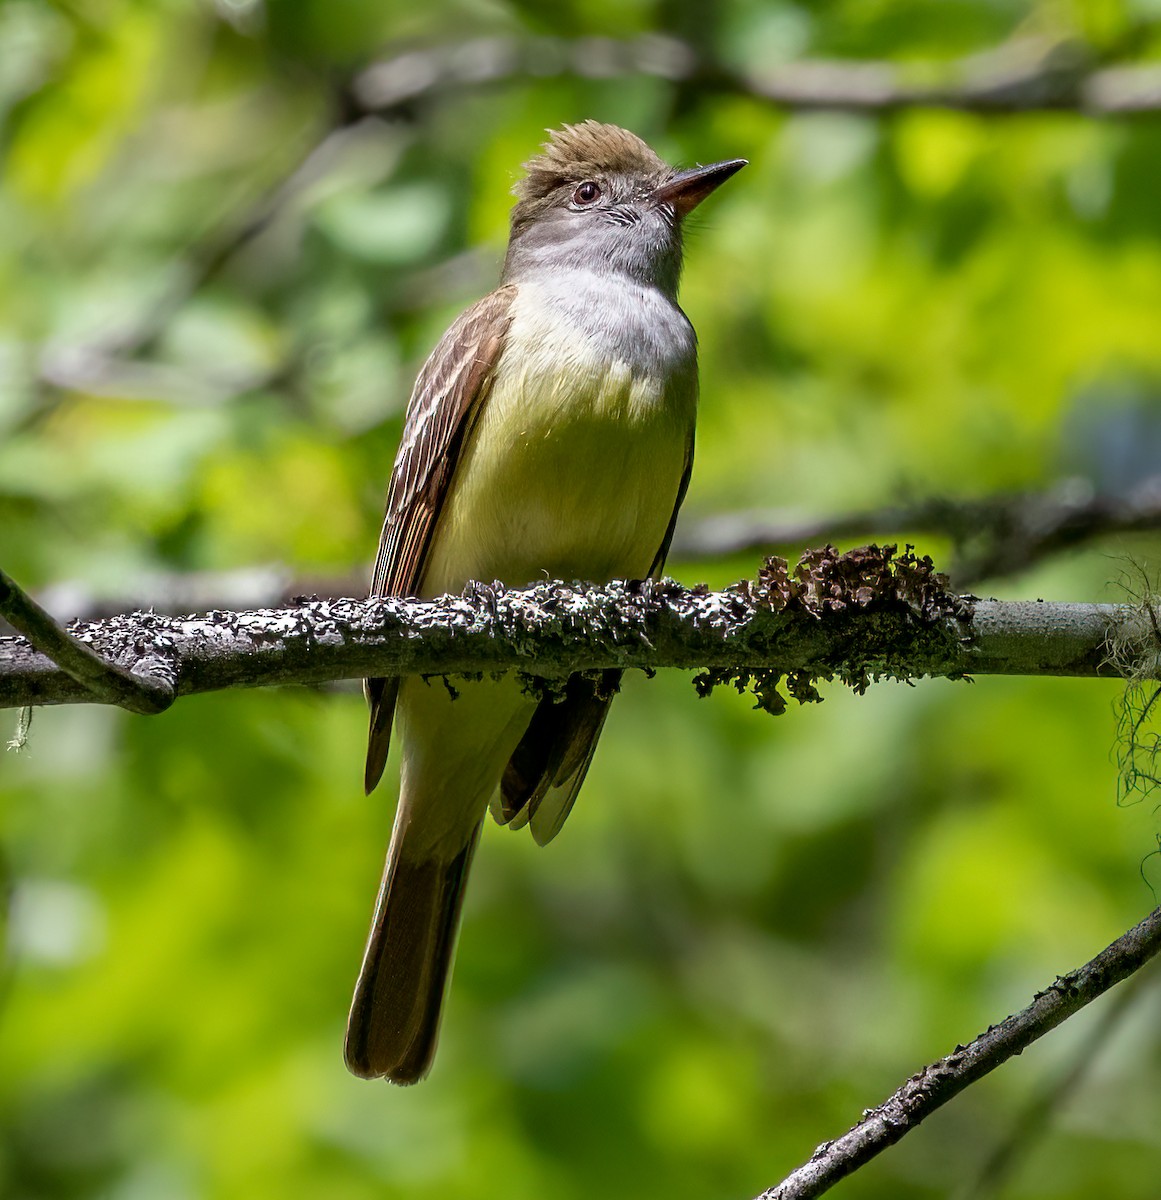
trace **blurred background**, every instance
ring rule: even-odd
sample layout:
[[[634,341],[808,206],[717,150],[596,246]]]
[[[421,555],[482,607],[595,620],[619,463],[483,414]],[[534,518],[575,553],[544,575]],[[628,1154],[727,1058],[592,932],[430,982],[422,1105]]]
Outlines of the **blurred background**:
[[[979,594],[1116,602],[1156,565],[1161,447],[1161,117],[978,111],[1055,96],[1095,70],[1161,70],[1161,6],[1154,0],[719,0],[428,0],[8,0],[0,6],[0,565],[64,616],[152,604],[179,609],[276,602],[282,592],[364,589],[406,400],[416,369],[452,316],[496,282],[513,182],[549,127],[591,116],[631,127],[677,164],[746,156],[753,164],[706,204],[689,236],[683,303],[701,335],[703,401],[697,461],[671,574],[719,586],[757,569],[760,543],[793,555],[807,543],[910,540]],[[686,675],[628,679],[569,827],[548,850],[490,825],[478,857],[440,1053],[431,1079],[410,1091],[356,1081],[342,1067],[342,1032],[391,820],[396,766],[374,798],[361,795],[365,706],[354,689],[207,695],[150,720],[91,706],[36,712],[27,748],[0,761],[0,870],[7,899],[0,1001],[0,1196],[116,1200],[414,1197],[752,1197],[923,1065],[1012,1011],[1152,909],[1160,876],[1157,799],[1118,787],[1117,684],[1032,678],[880,686],[770,718],[733,693],[698,701]],[[1115,993],[979,1085],[838,1190],[843,1197],[1157,1198],[1161,1144],[1161,991],[1153,974],[1120,1002]],[[863,100],[882,82],[974,89],[976,109],[772,103],[779,79],[822,96],[861,80]]]

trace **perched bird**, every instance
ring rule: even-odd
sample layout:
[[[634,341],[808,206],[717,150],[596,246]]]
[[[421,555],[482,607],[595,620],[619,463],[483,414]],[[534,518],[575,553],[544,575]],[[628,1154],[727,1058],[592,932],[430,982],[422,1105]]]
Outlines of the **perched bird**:
[[[463,313],[443,336],[417,377],[392,474],[373,581],[373,595],[427,597],[460,591],[469,580],[522,585],[547,578],[596,582],[659,575],[691,472],[698,387],[695,333],[676,299],[682,263],[682,218],[746,163],[740,159],[679,171],[668,166],[637,135],[615,126],[588,121],[553,132],[517,188],[501,286]],[[415,677],[367,680],[371,716],[365,783],[370,793],[383,773],[394,716],[402,741],[401,790],[385,869],[347,1027],[346,1062],[355,1075],[406,1084],[421,1080],[431,1066],[469,868],[488,806],[502,824],[529,825],[538,844],[552,840],[566,819],[589,767],[620,673],[608,670],[597,678],[572,676],[561,694],[536,700],[513,678],[446,684]]]

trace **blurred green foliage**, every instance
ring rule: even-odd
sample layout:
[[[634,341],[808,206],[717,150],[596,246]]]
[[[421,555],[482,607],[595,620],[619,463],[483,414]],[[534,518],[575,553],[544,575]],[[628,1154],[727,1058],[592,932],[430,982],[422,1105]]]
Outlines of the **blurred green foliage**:
[[[646,78],[533,77],[425,96],[391,118],[337,129],[341,80],[377,55],[468,36],[675,33],[736,67],[814,56],[944,61],[1022,37],[1072,43],[1095,61],[1161,59],[1161,12],[1155,0],[726,0],[709,7],[686,0],[436,0],[421,7],[383,0],[9,0],[0,6],[0,562],[27,586],[77,580],[100,592],[156,573],[284,562],[303,575],[366,569],[413,372],[451,316],[495,281],[513,179],[548,127],[591,116],[632,126],[674,162],[746,155],[753,165],[710,202],[691,234],[683,299],[702,339],[703,413],[687,518],[758,505],[821,513],[915,496],[1042,488],[1071,473],[1122,492],[1161,463],[1161,119],[1099,123],[1068,112],[997,118],[928,110],[891,115],[789,114],[756,99]],[[698,703],[686,678],[629,679],[569,829],[547,852],[490,827],[478,859],[440,1056],[431,1080],[410,1091],[357,1082],[341,1066],[342,1029],[389,827],[391,782],[370,801],[360,795],[364,707],[355,693],[268,692],[187,699],[157,720],[86,708],[37,712],[28,749],[2,762],[0,812],[7,965],[0,997],[0,1196],[117,1200],[412,1197],[748,1197],[774,1181],[919,1066],[1025,1002],[1034,990],[1099,949],[1155,903],[1157,818],[1152,802],[1117,806],[1111,683],[1018,679],[880,687],[771,720],[724,692]],[[1004,1184],[1004,1197],[1156,1199],[1161,1146],[1161,1027],[1156,986],[1139,1001]],[[919,1198],[965,1188],[1038,1092],[1068,1068],[1097,1014],[1086,1014],[970,1092],[840,1190],[844,1197]],[[1108,600],[1127,561],[1156,562],[1156,538],[1115,539],[990,588],[1001,595]],[[754,567],[742,559],[680,567],[682,580],[723,583]],[[255,218],[263,227],[234,254],[214,256]]]

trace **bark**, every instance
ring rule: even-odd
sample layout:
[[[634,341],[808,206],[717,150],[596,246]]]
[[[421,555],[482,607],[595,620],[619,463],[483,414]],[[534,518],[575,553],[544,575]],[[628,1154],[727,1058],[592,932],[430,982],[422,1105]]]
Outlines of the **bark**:
[[[677,667],[702,671],[696,682],[702,694],[721,684],[752,687],[763,707],[779,712],[785,704],[779,685],[800,702],[816,698],[815,681],[837,679],[860,692],[877,679],[1008,674],[1157,677],[1154,627],[1138,609],[1127,605],[986,601],[950,594],[928,560],[874,546],[840,555],[830,547],[808,553],[792,572],[781,559],[770,559],[757,576],[718,593],[669,582],[611,583],[598,588],[552,582],[521,589],[471,584],[461,596],[436,599],[303,600],[288,607],[174,618],[138,612],[72,626],[70,638],[115,668],[176,697],[234,687],[321,683],[369,676],[517,671],[552,681],[582,670]],[[42,641],[40,650],[25,638],[0,638],[0,707],[126,700],[98,686]],[[1111,641],[1118,642],[1117,666],[1108,659]]]

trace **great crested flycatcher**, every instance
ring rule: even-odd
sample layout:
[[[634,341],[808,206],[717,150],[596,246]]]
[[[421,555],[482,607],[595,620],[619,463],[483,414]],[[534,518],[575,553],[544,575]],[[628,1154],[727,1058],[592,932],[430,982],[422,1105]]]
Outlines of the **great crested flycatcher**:
[[[698,387],[695,332],[676,300],[682,261],[682,221],[705,197],[746,163],[739,159],[677,172],[636,136],[616,126],[587,121],[555,131],[518,185],[501,285],[454,321],[417,376],[391,478],[372,588],[374,595],[428,597],[461,590],[469,580],[522,585],[546,578],[595,582],[657,576],[663,565],[691,472]],[[384,772],[394,714],[402,739],[401,789],[387,861],[349,1019],[345,1050],[348,1067],[359,1076],[412,1084],[426,1075],[432,1061],[469,868],[489,804],[500,824],[527,825],[543,846],[561,829],[586,775],[620,672],[608,671],[598,678],[572,676],[561,694],[535,699],[512,678],[446,685],[414,677],[367,680],[371,717],[365,781],[369,793]]]

